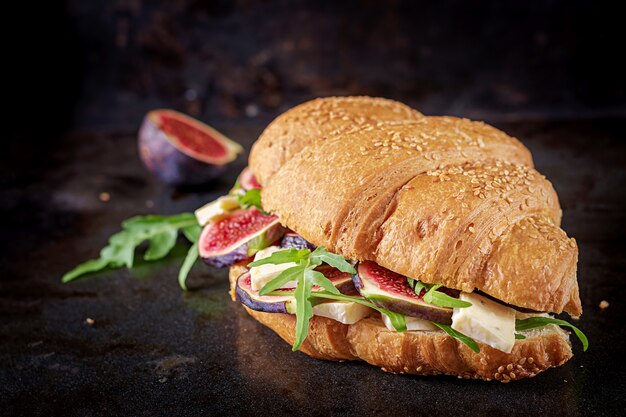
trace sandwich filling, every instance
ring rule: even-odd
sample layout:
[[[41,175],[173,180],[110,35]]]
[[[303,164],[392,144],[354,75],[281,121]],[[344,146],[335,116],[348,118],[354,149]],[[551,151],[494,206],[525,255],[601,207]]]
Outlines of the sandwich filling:
[[[212,242],[203,242],[203,236],[218,236],[209,229],[219,229],[221,233],[240,233],[245,227],[231,219],[241,219],[243,210],[247,216],[267,216],[268,220],[257,224],[272,224],[272,215],[262,210],[260,185],[255,181],[253,187],[244,187],[239,180],[229,194],[195,211],[198,222],[205,228],[198,243],[201,258],[219,267],[240,260],[246,263],[248,270],[237,279],[235,290],[238,300],[250,309],[272,313],[296,314],[296,339],[292,349],[297,350],[307,336],[309,321],[315,316],[324,317],[349,325],[364,319],[379,320],[391,332],[422,332],[443,331],[462,342],[475,352],[479,352],[482,344],[506,353],[512,352],[517,339],[525,339],[528,330],[551,325],[558,325],[572,328],[583,344],[585,351],[588,344],[585,336],[575,327],[544,312],[523,313],[514,307],[475,292],[467,293],[420,281],[418,277],[403,276],[367,260],[357,262],[329,252],[323,246],[317,247],[293,231],[286,230],[275,221],[275,227],[258,231],[244,244],[237,243],[231,252],[218,255],[203,253],[203,245],[210,248]]]

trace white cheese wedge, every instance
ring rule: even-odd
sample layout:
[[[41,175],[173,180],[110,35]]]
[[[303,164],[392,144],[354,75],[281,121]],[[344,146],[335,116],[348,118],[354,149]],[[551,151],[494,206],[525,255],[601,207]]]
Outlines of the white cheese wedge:
[[[505,353],[510,353],[515,343],[515,311],[511,308],[504,306],[492,300],[474,293],[461,293],[459,298],[464,301],[470,302],[472,306],[465,308],[454,308],[452,318],[452,328],[475,340],[486,344]]]
[[[194,213],[198,222],[202,227],[231,211],[239,208],[239,204],[238,199],[234,196],[227,195],[220,197],[216,200],[203,206],[195,211]]]
[[[407,331],[426,331],[437,330],[438,328],[429,321],[421,319],[415,317],[405,316]],[[396,331],[392,324],[390,320],[385,314],[381,314],[382,319],[385,325],[388,329],[392,331]]]
[[[250,272],[251,286],[253,290],[258,291],[266,284],[274,278],[278,276],[281,272],[296,265],[293,261],[288,263],[280,264],[276,265],[272,264],[267,264],[250,268]],[[275,252],[282,250],[285,250],[277,246],[271,246],[257,252],[254,259],[255,261],[269,257]],[[294,280],[285,284],[282,288],[296,288],[296,283]]]
[[[353,324],[370,315],[373,310],[370,308],[357,303],[351,302],[338,301],[336,302],[328,302],[319,304],[313,307],[314,315],[330,318],[344,324]]]

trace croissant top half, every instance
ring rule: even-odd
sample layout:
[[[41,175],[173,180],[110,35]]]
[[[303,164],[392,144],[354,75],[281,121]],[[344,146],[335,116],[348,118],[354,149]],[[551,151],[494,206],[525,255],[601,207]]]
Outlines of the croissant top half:
[[[576,276],[578,251],[576,243],[560,229],[561,211],[556,193],[549,181],[534,169],[530,153],[519,141],[486,124],[453,117],[427,117],[395,101],[360,97],[316,99],[286,112],[269,125],[254,146],[250,158],[250,166],[263,185],[262,200],[264,209],[279,215],[282,223],[313,243],[350,259],[373,261],[398,273],[429,283],[435,283],[468,292],[477,289],[506,303],[534,310],[559,313],[565,311],[574,316],[582,314]]]

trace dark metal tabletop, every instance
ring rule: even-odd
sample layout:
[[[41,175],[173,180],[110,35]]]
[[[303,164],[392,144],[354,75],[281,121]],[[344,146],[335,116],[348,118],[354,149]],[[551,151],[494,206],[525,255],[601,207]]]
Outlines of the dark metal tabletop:
[[[283,8],[280,2],[180,2],[66,2],[63,10],[47,1],[35,15],[29,2],[14,2],[27,29],[39,34],[8,43],[12,75],[7,78],[5,100],[14,109],[5,115],[6,147],[0,154],[0,415],[83,416],[228,415],[567,415],[620,415],[626,410],[623,354],[626,350],[624,277],[626,273],[626,94],[623,65],[611,59],[622,46],[617,35],[622,15],[589,3],[563,1],[503,6],[501,2],[431,2],[301,2],[299,9]],[[561,367],[512,384],[462,380],[452,377],[415,377],[389,374],[361,362],[321,362],[296,351],[229,299],[227,272],[198,264],[191,272],[188,292],[182,292],[175,279],[188,247],[182,239],[169,257],[154,263],[141,262],[131,270],[113,270],[64,285],[60,280],[64,272],[95,255],[124,219],[137,214],[171,214],[192,210],[226,192],[247,162],[244,154],[218,179],[202,187],[173,189],[155,182],[139,162],[135,136],[143,114],[154,107],[173,107],[213,124],[248,149],[268,122],[284,110],[308,98],[334,94],[369,94],[403,100],[427,114],[450,114],[485,120],[521,139],[531,149],[537,169],[555,184],[563,210],[563,227],[579,244],[578,276],[584,313],[577,325],[589,336],[590,348],[585,354],[573,337],[574,358]],[[52,50],[58,58],[42,59]]]
[[[134,135],[71,135],[64,138],[59,152],[51,154],[45,168],[29,184],[20,183],[21,173],[8,181],[2,193],[3,208],[12,210],[10,218],[4,217],[0,317],[0,392],[5,409],[39,415],[182,415],[203,413],[227,415],[277,413],[335,414],[400,415],[416,413],[450,415],[466,414],[557,415],[618,414],[624,405],[624,289],[626,202],[621,188],[626,180],[625,119],[579,122],[502,124],[498,126],[520,137],[533,151],[538,169],[554,182],[564,210],[563,228],[580,243],[579,278],[584,314],[579,324],[592,343],[585,354],[573,339],[575,357],[564,366],[511,385],[461,380],[450,377],[412,377],[387,374],[363,363],[335,363],[319,361],[295,352],[275,334],[252,319],[228,295],[227,272],[198,264],[190,276],[191,291],[184,293],[177,287],[176,274],[187,247],[182,243],[172,256],[152,264],[144,263],[131,270],[112,271],[69,284],[61,284],[59,276],[79,262],[94,256],[124,218],[137,214],[187,212],[227,191],[243,163],[243,159],[205,190],[173,190],[153,182],[139,163]],[[262,126],[252,129],[230,130],[230,136],[249,146]],[[603,299],[611,304],[604,312],[598,306]],[[110,193],[110,201],[100,201],[101,192]]]

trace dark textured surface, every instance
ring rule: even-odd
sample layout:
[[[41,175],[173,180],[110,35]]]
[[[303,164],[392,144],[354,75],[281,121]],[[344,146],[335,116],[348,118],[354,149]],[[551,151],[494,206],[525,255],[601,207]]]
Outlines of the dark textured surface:
[[[460,1],[445,2],[309,1],[235,1],[173,0],[165,3],[139,0],[55,2],[11,2],[8,21],[20,23],[7,38],[4,99],[9,108],[2,139],[7,145],[0,156],[0,415],[82,416],[103,415],[341,415],[619,415],[626,409],[623,356],[626,350],[624,292],[626,268],[626,93],[622,14],[600,2],[563,0],[543,2]],[[362,363],[324,363],[292,351],[276,335],[248,317],[227,295],[227,273],[198,264],[191,273],[189,293],[180,292],[175,279],[187,247],[182,243],[167,260],[91,277],[68,285],[59,283],[62,273],[96,254],[123,219],[136,214],[190,211],[226,191],[246,161],[241,157],[221,178],[204,187],[176,191],[155,183],[138,160],[135,135],[145,111],[159,106],[176,108],[215,125],[249,148],[269,119],[305,99],[332,94],[370,94],[403,100],[427,114],[450,114],[485,119],[519,137],[532,149],[537,168],[554,182],[564,209],[564,229],[580,243],[579,277],[584,314],[579,324],[592,343],[586,354],[573,339],[575,356],[566,366],[508,385],[445,378],[421,378],[390,375]],[[102,191],[111,194],[108,203],[98,199]],[[604,312],[597,305],[604,299],[611,304]]]
[[[64,138],[57,153],[51,154],[48,167],[30,183],[22,186],[16,176],[2,190],[3,228],[2,279],[0,283],[0,395],[5,415],[150,415],[235,414],[296,413],[304,409],[314,415],[342,413],[394,415],[412,414],[416,410],[424,414],[561,415],[617,414],[625,407],[622,356],[626,348],[623,330],[626,216],[622,187],[626,180],[625,120],[598,120],[590,122],[508,124],[499,126],[519,136],[533,150],[537,167],[553,181],[564,207],[564,228],[580,242],[579,280],[585,313],[579,324],[591,340],[591,349],[585,354],[574,339],[575,358],[564,366],[513,384],[486,383],[446,377],[422,378],[390,375],[364,364],[320,362],[292,350],[274,334],[246,315],[228,296],[227,272],[198,264],[191,275],[192,292],[182,293],[177,286],[176,273],[185,250],[182,244],[176,255],[154,264],[143,264],[132,270],[115,271],[65,285],[59,283],[60,275],[78,262],[94,256],[123,218],[139,213],[173,213],[191,209],[227,190],[244,161],[240,160],[209,192],[175,192],[153,182],[140,165],[133,136],[73,135]],[[230,131],[231,136],[248,146],[260,129]],[[598,307],[600,300],[609,300],[610,308],[601,312]],[[99,192],[110,192],[110,202],[99,201]],[[92,328],[84,323],[87,317],[96,320]]]

